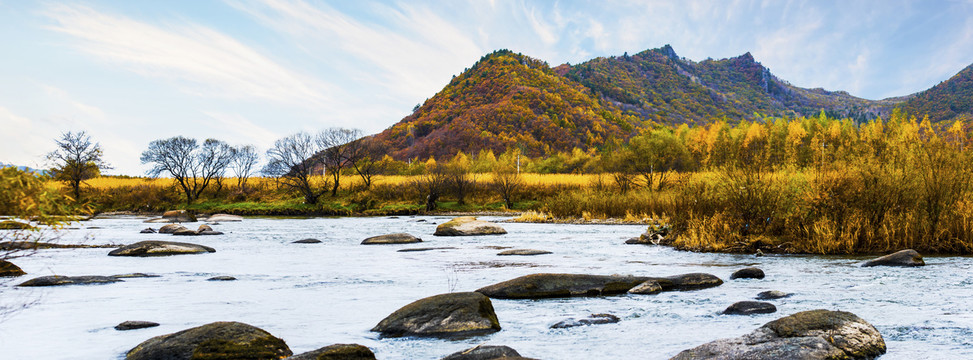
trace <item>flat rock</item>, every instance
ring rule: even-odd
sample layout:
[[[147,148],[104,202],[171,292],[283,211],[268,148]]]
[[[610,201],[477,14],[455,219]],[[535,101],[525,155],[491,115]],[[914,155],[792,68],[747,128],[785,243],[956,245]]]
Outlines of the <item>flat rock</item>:
[[[140,257],[163,256],[187,254],[211,253],[216,251],[213,248],[201,245],[188,243],[163,241],[143,241],[121,247],[110,252],[108,256],[129,256]]]
[[[121,331],[139,329],[159,326],[161,324],[147,321],[126,321],[119,324],[114,327],[117,330]]]
[[[126,353],[126,360],[179,360],[202,359],[281,359],[293,354],[284,341],[259,328],[247,324],[236,322],[216,322],[170,334],[154,337],[141,343]]]
[[[92,275],[86,276],[71,276],[51,275],[49,276],[44,276],[32,279],[17,285],[23,287],[37,287],[50,286],[73,285],[101,284],[113,283],[123,281],[115,277],[109,276],[96,276]]]
[[[440,337],[477,335],[499,331],[501,328],[490,299],[482,294],[473,292],[461,292],[436,295],[418,300],[399,309],[378,323],[371,331],[379,332],[386,337],[410,336],[431,337]]]
[[[362,345],[356,344],[334,344],[315,350],[286,358],[288,360],[376,360],[375,355],[370,349]]]
[[[321,243],[322,241],[317,239],[309,238],[307,239],[298,240],[291,243],[298,244],[312,244]]]
[[[621,294],[652,278],[644,277],[612,275],[558,274],[548,273],[527,275],[481,288],[475,291],[492,298],[507,299],[549,298],[580,296],[595,296]]]
[[[171,221],[182,222],[196,222],[197,220],[195,216],[191,213],[185,210],[171,210],[165,212],[162,216],[162,218],[167,219]]]
[[[214,214],[205,219],[208,222],[239,222],[245,220],[242,216],[227,214]]]
[[[14,264],[8,261],[0,259],[0,277],[12,277],[21,276],[26,274],[21,268]]]
[[[440,250],[457,249],[456,247],[425,247],[423,248],[410,248],[397,250],[397,252],[419,252],[436,250]]]
[[[499,345],[477,345],[477,346],[451,354],[441,359],[442,360],[493,360],[502,359],[506,360],[513,359],[524,359],[517,351],[507,346]]]
[[[171,234],[177,232],[175,231],[184,230],[188,230],[185,226],[177,224],[169,224],[162,226],[158,231],[158,233],[163,234]]]
[[[161,276],[156,274],[134,273],[127,273],[129,274],[123,274],[113,275],[111,276],[118,279],[133,278],[154,278],[161,277]]]
[[[206,279],[209,281],[234,281],[238,279],[232,276],[216,276]]]
[[[714,275],[705,273],[690,273],[686,274],[658,278],[650,278],[660,283],[664,291],[682,291],[704,289],[722,285],[723,281]]]
[[[496,255],[503,256],[509,256],[513,255],[526,256],[540,255],[547,254],[552,254],[551,251],[531,249],[513,249],[511,250],[506,250],[499,253]]]
[[[621,320],[617,316],[610,314],[591,314],[589,317],[580,319],[570,318],[560,321],[551,326],[552,329],[559,328],[567,328],[590,325],[603,324],[617,323]]]
[[[758,293],[755,299],[762,300],[767,300],[784,298],[789,297],[793,294],[787,293],[781,291],[773,290]]]
[[[881,335],[873,326],[852,313],[820,309],[801,312],[772,321],[750,333],[736,338],[720,339],[679,353],[670,360],[776,360],[873,359],[886,352],[886,345]]]
[[[422,242],[422,240],[410,234],[404,233],[394,233],[391,234],[375,236],[364,239],[361,243],[363,245],[390,244],[404,244]]]
[[[747,315],[756,314],[773,313],[777,311],[776,307],[772,303],[752,301],[741,301],[731,305],[721,313],[725,315]]]
[[[0,230],[32,230],[37,229],[36,227],[27,223],[10,220],[2,220],[0,223]]]
[[[438,225],[434,235],[437,236],[462,236],[485,235],[498,235],[507,233],[505,229],[496,224],[490,222],[479,220],[476,217],[466,216],[455,218],[445,223]]]
[[[731,274],[730,279],[763,279],[765,276],[764,272],[760,269],[755,267],[749,267],[738,270]]]
[[[657,281],[653,280],[649,280],[642,283],[626,291],[631,294],[656,294],[663,291],[662,286]]]
[[[923,258],[919,253],[911,249],[906,249],[865,262],[862,267],[882,266],[909,267],[916,267],[925,265]]]

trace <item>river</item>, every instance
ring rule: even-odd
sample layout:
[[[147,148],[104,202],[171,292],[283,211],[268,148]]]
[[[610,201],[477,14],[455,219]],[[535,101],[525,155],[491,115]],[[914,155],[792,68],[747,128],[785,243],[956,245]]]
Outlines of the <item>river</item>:
[[[973,359],[973,257],[926,257],[927,266],[919,268],[860,267],[861,257],[731,255],[682,252],[665,247],[624,244],[624,240],[644,231],[644,226],[612,225],[504,224],[506,236],[433,237],[435,226],[449,217],[428,217],[317,218],[299,219],[252,218],[212,226],[226,235],[175,238],[165,234],[138,234],[139,230],[160,225],[141,223],[144,218],[122,217],[90,220],[63,232],[60,243],[126,244],[144,240],[188,241],[217,248],[216,253],[149,258],[108,257],[105,248],[42,250],[32,256],[13,260],[29,274],[15,279],[0,279],[0,305],[34,304],[0,319],[0,357],[7,359],[122,359],[127,351],[148,338],[216,321],[238,321],[257,326],[285,340],[295,354],[337,343],[358,343],[371,348],[379,359],[435,359],[482,343],[511,346],[524,356],[542,359],[666,359],[683,350],[717,339],[742,335],[774,319],[800,311],[823,308],[853,312],[875,326],[885,338],[889,352],[880,359]],[[725,280],[724,285],[704,290],[641,295],[535,300],[492,300],[503,330],[490,335],[456,339],[382,338],[368,330],[395,310],[420,298],[453,291],[468,291],[520,276],[539,272],[663,276],[694,272],[712,273]],[[136,278],[113,284],[22,288],[12,286],[33,277],[47,275],[110,275],[136,272],[158,274],[156,278]],[[779,312],[752,316],[726,316],[719,313],[735,301],[750,300],[764,290],[781,290],[795,295],[773,301]],[[568,317],[583,317],[593,313],[611,313],[621,318],[620,323],[559,329],[549,326]],[[423,238],[423,244],[359,246],[364,237],[403,231]],[[732,271],[754,265],[766,271],[766,279],[728,280]],[[159,322],[160,327],[118,332],[112,326],[129,319]],[[534,256],[497,256],[498,247],[542,249],[554,254]],[[456,247],[452,249],[417,252],[396,251],[416,247]],[[211,276],[233,275],[238,281],[207,281]],[[307,237],[323,240],[318,244],[292,244]]]

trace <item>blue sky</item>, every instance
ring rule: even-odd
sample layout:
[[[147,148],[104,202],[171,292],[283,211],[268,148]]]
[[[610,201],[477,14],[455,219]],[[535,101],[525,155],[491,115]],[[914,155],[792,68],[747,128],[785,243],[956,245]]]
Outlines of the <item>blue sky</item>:
[[[794,85],[847,91],[856,96],[873,99],[910,94],[933,86],[973,63],[973,1],[502,1],[318,1],[306,0],[30,1],[0,0],[0,162],[44,167],[43,155],[54,148],[53,139],[63,132],[85,130],[104,147],[106,160],[116,167],[110,174],[142,175],[147,168],[137,160],[150,141],[178,135],[268,147],[278,138],[299,131],[315,131],[333,126],[354,127],[373,134],[392,125],[486,53],[505,47],[556,65],[671,45],[679,55],[694,60],[732,57],[748,52],[776,75]]]

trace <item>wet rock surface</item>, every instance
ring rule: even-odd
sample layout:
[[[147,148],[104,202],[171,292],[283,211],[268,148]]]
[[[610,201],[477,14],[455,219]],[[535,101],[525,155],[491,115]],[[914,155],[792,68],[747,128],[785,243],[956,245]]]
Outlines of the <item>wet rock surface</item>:
[[[288,360],[375,360],[376,358],[373,352],[367,347],[357,344],[334,344],[315,350],[286,358]]]
[[[157,323],[148,321],[125,321],[115,326],[114,329],[121,331],[132,330],[159,326],[161,324]]]
[[[601,314],[592,314],[588,317],[580,319],[570,318],[560,321],[550,326],[550,328],[555,329],[576,327],[589,325],[606,324],[617,323],[621,320],[617,316],[610,314],[603,313]]]
[[[113,276],[98,276],[94,275],[80,276],[71,276],[51,275],[49,276],[44,276],[32,279],[17,285],[23,287],[37,287],[52,286],[73,285],[104,284],[113,283],[123,281]]]
[[[213,359],[280,359],[293,354],[284,341],[259,328],[247,324],[236,322],[216,322],[170,334],[154,337],[141,343],[127,353],[126,360],[168,360]]]
[[[864,267],[881,266],[904,267],[916,267],[925,265],[923,258],[919,253],[911,249],[906,249],[865,262],[862,266]]]
[[[142,241],[113,250],[107,255],[112,256],[152,257],[150,256],[165,256],[187,254],[211,253],[216,251],[210,247],[196,244],[179,242],[159,241]]]
[[[392,244],[405,244],[421,242],[423,241],[421,239],[410,234],[404,233],[395,233],[391,234],[375,236],[364,239],[361,243],[363,245]]]
[[[755,299],[762,300],[770,300],[775,299],[786,298],[792,296],[793,294],[775,290],[771,290],[758,293]]]
[[[441,337],[475,335],[500,331],[500,325],[490,299],[482,294],[473,292],[461,292],[436,295],[418,300],[399,309],[381,321],[371,331],[378,332],[387,337],[412,336],[424,336]]]
[[[725,315],[749,315],[756,314],[773,313],[777,311],[776,306],[770,303],[754,301],[741,301],[731,305],[721,313]]]
[[[494,235],[507,234],[506,230],[496,224],[490,222],[479,220],[475,217],[469,216],[464,216],[455,218],[445,223],[438,225],[434,235],[437,236],[463,236],[486,235]]]
[[[21,276],[27,274],[21,268],[14,264],[8,261],[4,260],[0,260],[0,277],[12,277]]]
[[[480,345],[467,349],[448,355],[440,360],[487,360],[502,359],[506,360],[523,359],[528,359],[523,357],[515,350],[507,346],[499,345]]]
[[[762,279],[765,277],[765,273],[761,269],[754,267],[749,267],[742,269],[738,270],[731,274],[730,279]]]
[[[291,243],[298,244],[314,244],[321,243],[322,241],[317,239],[309,238],[307,239],[305,239],[294,241]]]

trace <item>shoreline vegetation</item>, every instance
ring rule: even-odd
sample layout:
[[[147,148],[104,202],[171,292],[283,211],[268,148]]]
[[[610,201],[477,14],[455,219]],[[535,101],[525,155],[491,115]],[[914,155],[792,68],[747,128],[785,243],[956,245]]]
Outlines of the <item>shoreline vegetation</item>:
[[[242,178],[216,176],[188,200],[179,182],[172,178],[95,177],[83,182],[80,201],[74,201],[72,189],[56,179],[26,174],[13,168],[3,169],[5,177],[35,176],[43,179],[46,197],[53,193],[94,213],[116,212],[157,213],[178,208],[197,213],[273,216],[378,216],[471,214],[503,214],[517,217],[512,221],[568,223],[622,223],[647,225],[647,235],[665,234],[664,244],[688,251],[741,253],[872,254],[912,249],[929,254],[973,255],[973,190],[970,128],[960,120],[950,124],[935,124],[896,112],[888,119],[865,122],[827,117],[766,118],[758,122],[729,123],[721,121],[699,126],[658,126],[642,131],[628,140],[601,149],[529,156],[514,148],[497,155],[487,148],[471,156],[461,152],[449,159],[414,159],[399,161],[379,154],[363,157],[333,173],[318,168],[316,175],[308,176],[308,189],[328,189],[317,194],[313,203],[287,183],[285,176]]]

